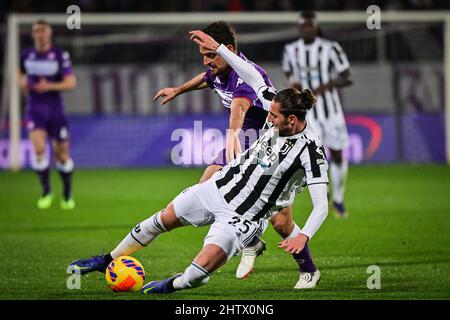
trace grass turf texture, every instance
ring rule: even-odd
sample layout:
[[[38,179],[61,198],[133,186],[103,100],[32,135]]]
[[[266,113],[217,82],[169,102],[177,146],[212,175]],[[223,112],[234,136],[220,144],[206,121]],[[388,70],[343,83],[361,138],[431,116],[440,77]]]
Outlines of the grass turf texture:
[[[257,258],[255,272],[247,279],[237,280],[234,276],[240,257],[235,257],[214,275],[206,286],[169,295],[146,296],[136,293],[113,293],[107,286],[103,274],[97,273],[82,277],[80,290],[68,290],[66,268],[71,261],[112,249],[134,225],[161,209],[164,205],[186,187],[197,182],[202,170],[175,169],[163,170],[77,170],[74,179],[77,208],[73,211],[63,211],[59,209],[60,180],[56,172],[52,172],[53,189],[56,196],[51,210],[40,211],[35,206],[39,189],[36,176],[31,171],[18,173],[0,172],[0,251],[2,259],[0,266],[0,299],[255,299],[450,299],[450,168],[443,166],[351,166],[347,191],[347,205],[351,216],[345,220],[338,220],[331,213],[310,244],[315,261],[322,273],[321,281],[315,290],[301,291],[292,289],[298,278],[297,266],[290,256],[277,248],[279,237],[270,226],[264,236],[268,249],[262,256]],[[185,227],[161,236],[152,244],[134,255],[144,264],[148,280],[160,279],[184,270],[202,246],[202,240],[208,228]],[[296,200],[294,208],[295,221],[302,227],[312,206],[308,193],[304,192]],[[381,269],[381,290],[369,290],[366,286],[369,265],[378,265]]]

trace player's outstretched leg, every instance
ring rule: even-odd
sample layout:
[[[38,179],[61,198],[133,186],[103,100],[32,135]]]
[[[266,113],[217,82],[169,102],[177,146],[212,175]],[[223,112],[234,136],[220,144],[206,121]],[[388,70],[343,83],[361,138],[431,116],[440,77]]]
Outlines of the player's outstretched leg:
[[[268,223],[266,219],[260,221],[260,231],[258,235],[256,235],[254,239],[242,250],[242,254],[240,262],[236,271],[236,278],[243,279],[249,276],[254,270],[254,264],[257,256],[261,255],[266,248],[265,242],[260,238],[267,228]]]
[[[164,210],[162,210],[137,225],[130,232],[117,246],[117,247],[108,254],[104,255],[94,256],[90,258],[77,260],[73,262],[69,265],[69,269],[74,273],[82,274],[86,274],[94,271],[105,272],[106,268],[111,261],[121,256],[127,256],[148,245],[160,234],[182,225],[177,219],[173,212],[173,216],[165,213],[173,209],[172,203]]]
[[[215,244],[206,244],[191,264],[186,268],[184,272],[162,280],[156,281],[152,281],[145,285],[141,290],[142,293],[147,294],[163,293],[164,294],[186,289],[196,288],[206,284],[209,281],[211,274],[221,266],[227,262],[227,255],[222,248]]]

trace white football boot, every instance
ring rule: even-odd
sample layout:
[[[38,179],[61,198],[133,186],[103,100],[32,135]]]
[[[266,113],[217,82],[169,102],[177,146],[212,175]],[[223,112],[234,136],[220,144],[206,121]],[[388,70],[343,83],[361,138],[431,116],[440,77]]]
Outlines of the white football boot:
[[[317,270],[313,272],[300,272],[299,280],[298,281],[294,287],[294,289],[310,289],[314,288],[319,281],[320,279],[320,273],[319,269],[315,269]]]
[[[247,247],[243,249],[240,263],[236,271],[236,278],[241,279],[245,278],[254,271],[254,263],[257,256],[261,254],[266,249],[264,240],[260,239],[256,245],[251,247]]]

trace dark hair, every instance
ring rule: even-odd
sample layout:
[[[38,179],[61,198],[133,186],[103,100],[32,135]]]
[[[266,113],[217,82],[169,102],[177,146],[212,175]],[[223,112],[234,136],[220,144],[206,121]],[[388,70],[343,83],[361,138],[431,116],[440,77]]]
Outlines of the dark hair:
[[[317,36],[321,37],[323,36],[323,32],[322,28],[318,25],[316,12],[312,11],[304,11],[300,13],[299,17],[299,21],[302,19],[315,19],[317,24]]]
[[[300,13],[300,18],[307,19],[316,19],[317,17],[315,12],[313,11],[304,11]]]
[[[219,21],[209,24],[205,29],[201,30],[216,40],[220,44],[228,45],[232,45],[236,50],[237,48],[236,35],[234,30],[231,25],[224,21]]]
[[[34,24],[46,25],[46,26],[50,27],[50,25],[46,20],[40,19],[41,20],[37,20]]]
[[[316,102],[316,98],[310,89],[306,89],[300,92],[300,91],[294,88],[288,88],[277,93],[273,100],[278,103],[280,103],[280,111],[286,118],[290,115],[294,115],[300,120],[304,121],[307,111],[313,107]]]

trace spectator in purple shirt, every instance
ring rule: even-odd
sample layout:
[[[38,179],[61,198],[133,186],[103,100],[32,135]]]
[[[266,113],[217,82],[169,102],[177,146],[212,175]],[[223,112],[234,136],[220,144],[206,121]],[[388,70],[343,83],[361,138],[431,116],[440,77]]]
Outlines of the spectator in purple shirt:
[[[52,45],[52,27],[45,21],[40,20],[32,25],[32,35],[34,42],[34,47],[22,51],[20,62],[20,88],[23,94],[27,96],[27,126],[29,133],[29,138],[33,145],[35,154],[35,161],[31,164],[39,178],[42,188],[42,194],[37,203],[39,209],[48,209],[52,205],[53,195],[50,186],[50,161],[46,155],[46,142],[49,137],[52,141],[56,159],[56,166],[60,174],[63,184],[63,197],[60,204],[63,209],[73,209],[75,205],[71,190],[72,173],[74,165],[69,153],[69,133],[67,120],[64,111],[64,106],[61,92],[71,90],[76,87],[76,78],[73,72],[69,54]]]

